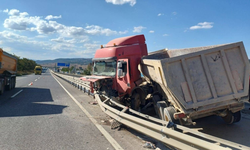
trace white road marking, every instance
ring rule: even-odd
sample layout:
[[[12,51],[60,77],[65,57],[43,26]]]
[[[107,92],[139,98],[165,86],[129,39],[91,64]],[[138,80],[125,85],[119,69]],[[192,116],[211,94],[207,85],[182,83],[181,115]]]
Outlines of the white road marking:
[[[99,124],[98,123],[90,114],[75,98],[69,93],[66,89],[54,76],[54,75],[51,74],[52,76],[65,91],[72,99],[80,108],[91,121],[98,129],[105,137],[116,150],[123,150],[123,149],[117,142],[113,137],[112,139],[112,136]]]
[[[33,83],[32,81],[29,85],[29,86],[33,85]]]
[[[10,97],[13,98],[23,91],[24,90],[21,90],[12,96]]]
[[[34,80],[37,81],[37,79]]]

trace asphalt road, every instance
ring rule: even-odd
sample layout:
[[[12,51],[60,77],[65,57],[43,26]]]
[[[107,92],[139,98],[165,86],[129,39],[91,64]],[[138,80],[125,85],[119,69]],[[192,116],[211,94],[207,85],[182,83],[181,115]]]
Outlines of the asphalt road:
[[[131,150],[132,149],[145,150],[144,145],[146,140],[154,143],[161,149],[167,149],[164,145],[148,137],[138,133],[131,129],[124,127],[119,131],[110,129],[110,118],[102,112],[98,105],[91,105],[90,102],[93,102],[93,98],[82,92],[60,78],[55,78],[62,84],[59,84],[49,72],[39,75],[31,75],[19,77],[17,79],[16,89],[6,92],[0,96],[0,150],[60,150],[60,149],[64,150],[72,149],[77,150],[83,149],[90,150],[88,149],[98,150],[115,149],[111,144],[113,139],[123,149]],[[220,117],[214,116],[204,118],[197,120],[197,128],[200,127],[204,128],[203,132],[222,138],[245,145],[250,147],[249,137],[250,133],[250,114],[249,105],[245,108],[247,109],[243,110],[242,119],[240,122],[232,125],[226,125]],[[100,125],[110,136],[112,140],[108,139],[95,125]],[[79,106],[73,101],[72,97],[87,111],[91,117],[87,116]],[[10,97],[22,90],[21,92],[13,98]],[[61,87],[61,85],[68,91],[68,93]],[[93,118],[97,122],[93,123]],[[72,98],[67,94],[71,94]]]
[[[51,75],[48,71],[41,75],[30,75],[19,77],[17,77],[16,89],[9,91],[5,91],[4,95],[0,95],[0,150],[70,150],[68,149],[80,150],[84,149],[89,150],[110,150],[115,149],[110,143],[110,139],[106,138],[89,118],[79,107]],[[94,105],[88,104],[94,99],[81,91],[77,90],[72,86],[58,77],[57,79],[68,91],[90,114],[92,118],[96,120],[99,125],[115,140],[122,149],[143,149],[144,140],[150,140],[156,143],[159,147],[164,147],[162,144],[157,142],[138,133],[131,133],[126,130],[135,131],[123,128],[121,131],[111,130],[110,127],[110,118],[102,112],[98,105]],[[23,91],[13,98],[10,98],[21,90]]]
[[[42,149],[40,150],[49,149],[112,149],[112,146],[92,124],[79,108],[70,98],[58,84],[51,75],[47,73],[40,76],[31,75],[19,78],[17,78],[17,89],[24,90],[20,94],[13,98],[5,101],[0,107],[0,149],[33,149]],[[32,81],[33,85],[28,86]],[[8,96],[10,93],[6,93]]]

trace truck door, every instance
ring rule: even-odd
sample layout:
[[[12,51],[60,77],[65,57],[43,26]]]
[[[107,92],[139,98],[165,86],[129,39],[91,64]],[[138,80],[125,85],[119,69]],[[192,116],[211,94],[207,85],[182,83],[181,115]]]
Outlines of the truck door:
[[[131,88],[130,81],[129,63],[129,59],[119,59],[117,65],[117,74],[116,76],[117,80],[116,78],[117,84],[117,89],[120,94],[123,93],[125,94],[127,90]]]

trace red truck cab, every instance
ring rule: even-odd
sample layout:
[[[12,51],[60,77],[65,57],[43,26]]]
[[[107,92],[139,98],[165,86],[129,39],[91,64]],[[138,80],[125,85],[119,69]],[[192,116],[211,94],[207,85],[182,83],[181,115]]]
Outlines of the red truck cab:
[[[141,83],[141,74],[138,68],[138,64],[139,66],[142,56],[148,55],[147,48],[144,35],[137,35],[133,36],[125,37],[115,39],[109,42],[105,47],[100,47],[102,48],[97,50],[93,59],[92,58],[93,64],[93,69],[92,76],[84,77],[80,79],[91,82],[91,87],[98,91],[104,91],[107,95],[114,96],[124,97],[126,95],[130,95],[137,86],[137,85]]]

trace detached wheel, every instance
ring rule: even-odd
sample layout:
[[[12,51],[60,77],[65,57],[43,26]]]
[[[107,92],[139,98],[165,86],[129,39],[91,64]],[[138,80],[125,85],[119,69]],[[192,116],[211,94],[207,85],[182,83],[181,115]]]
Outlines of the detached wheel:
[[[228,124],[232,124],[240,121],[241,119],[241,112],[240,111],[233,113],[230,111],[228,111],[226,116],[222,117],[224,121]]]
[[[131,107],[133,110],[140,111],[141,102],[140,97],[141,96],[137,93],[135,93],[132,95],[131,102]]]

